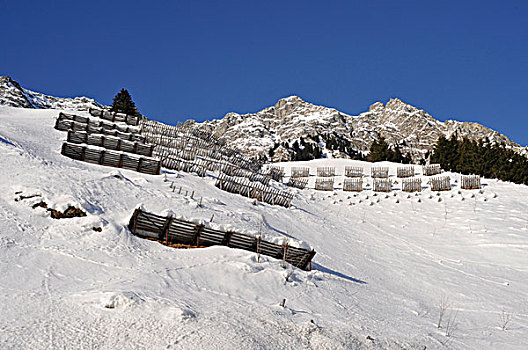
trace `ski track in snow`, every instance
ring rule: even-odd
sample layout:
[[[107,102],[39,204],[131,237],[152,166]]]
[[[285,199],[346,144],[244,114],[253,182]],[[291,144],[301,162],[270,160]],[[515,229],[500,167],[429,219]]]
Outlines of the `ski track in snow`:
[[[454,348],[459,349],[524,349],[528,338],[528,203],[528,187],[486,179],[482,191],[459,191],[458,186],[437,196],[426,189],[421,194],[408,196],[400,191],[376,195],[369,189],[357,194],[336,191],[320,192],[313,190],[315,179],[312,175],[307,190],[290,190],[297,194],[290,209],[261,204],[253,205],[252,200],[217,190],[212,177],[199,178],[190,174],[167,173],[168,182],[159,177],[74,161],[60,155],[60,147],[67,134],[53,129],[58,111],[0,107],[0,306],[0,349],[39,349],[62,348],[93,349],[281,349],[285,348],[342,349]],[[253,253],[221,247],[180,251],[132,236],[125,227],[135,207],[140,203],[149,211],[160,213],[169,209],[185,217],[209,221],[213,213],[216,224],[279,239],[307,241],[317,252],[310,272],[281,267],[281,262],[262,255],[260,264]],[[456,329],[451,337],[444,336],[446,315],[441,329],[436,328],[440,298],[448,296],[458,313]],[[30,207],[42,200],[59,210],[74,204],[87,212],[87,217],[59,220],[51,219],[45,209]],[[322,160],[281,164],[289,175],[290,166],[309,166],[314,174],[316,166],[336,166],[340,175],[345,165],[364,166],[367,174],[372,164],[346,160]],[[506,331],[499,329],[502,310],[513,317]],[[168,188],[172,181],[183,193]],[[195,190],[194,200],[183,194]],[[380,163],[390,167],[394,175],[396,164]],[[37,197],[15,201],[20,195]],[[337,189],[343,177],[336,176]],[[278,306],[286,298],[285,308]],[[98,233],[92,227],[103,227]]]

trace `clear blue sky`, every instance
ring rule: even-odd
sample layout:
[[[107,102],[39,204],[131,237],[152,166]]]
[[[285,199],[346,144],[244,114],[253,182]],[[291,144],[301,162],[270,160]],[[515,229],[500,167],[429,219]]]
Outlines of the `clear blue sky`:
[[[119,88],[128,88],[142,113],[153,119],[172,123],[190,118],[200,120],[222,117],[228,111],[253,112],[273,104],[281,97],[295,94],[310,102],[333,107],[350,114],[357,114],[366,110],[371,103],[396,97],[425,110],[440,120],[453,119],[478,122],[502,132],[523,145],[528,144],[528,1],[285,1],[16,1],[0,0],[0,11],[2,15],[0,75],[10,75],[25,87],[56,96],[86,95],[108,105]]]

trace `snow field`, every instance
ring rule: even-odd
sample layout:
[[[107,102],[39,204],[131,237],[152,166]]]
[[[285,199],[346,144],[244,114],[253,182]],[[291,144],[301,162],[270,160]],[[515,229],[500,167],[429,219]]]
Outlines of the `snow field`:
[[[524,349],[528,335],[528,220],[526,199],[528,187],[486,179],[482,190],[464,191],[457,188],[437,194],[427,189],[417,195],[394,191],[387,195],[366,190],[357,194],[340,191],[320,192],[312,189],[298,190],[290,209],[260,203],[214,188],[214,178],[167,172],[167,179],[74,161],[59,154],[65,133],[52,129],[58,111],[0,107],[0,290],[0,346],[7,349],[30,348],[216,349],[261,348],[368,349],[420,348],[493,349],[499,347]],[[208,222],[214,213],[213,224],[261,234],[268,239],[305,241],[317,251],[311,272],[281,267],[281,262],[261,255],[260,264],[254,253],[221,247],[179,250],[135,237],[124,228],[137,205],[156,213],[172,211],[182,217]],[[53,220],[44,209],[30,207],[41,199],[57,209],[75,205],[87,212],[87,217]],[[288,174],[291,166],[310,166],[314,175],[316,166],[336,166],[338,175],[346,165],[370,167],[368,163],[333,159],[282,164]],[[436,328],[439,302],[447,296],[452,304],[440,329]],[[457,311],[456,326],[449,338],[444,335],[450,311]],[[513,317],[505,331],[500,326],[502,310]],[[396,174],[396,164],[380,163],[391,168],[390,174]],[[21,196],[38,195],[38,197],[14,201]],[[169,189],[173,181],[176,191]],[[278,306],[285,299],[285,307]]]

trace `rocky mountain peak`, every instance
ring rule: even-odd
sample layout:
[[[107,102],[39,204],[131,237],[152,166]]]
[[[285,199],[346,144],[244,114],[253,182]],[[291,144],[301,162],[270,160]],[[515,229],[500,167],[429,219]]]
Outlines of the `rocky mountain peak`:
[[[371,105],[367,111],[356,116],[349,115],[332,108],[312,104],[296,96],[290,96],[281,99],[274,105],[258,112],[241,115],[234,113],[229,113],[223,118],[219,120],[206,121],[202,125],[226,140],[241,151],[251,156],[258,155],[268,157],[273,153],[272,160],[291,160],[293,156],[284,145],[292,145],[295,141],[312,143],[314,147],[321,147],[322,152],[334,157],[347,157],[350,149],[367,153],[372,142],[383,136],[391,146],[398,147],[404,154],[409,152],[415,160],[421,159],[427,152],[431,151],[440,136],[449,137],[454,134],[461,138],[466,137],[477,140],[487,137],[493,142],[502,143],[521,149],[521,147],[503,135],[476,123],[440,122],[423,110],[406,103],[398,98],[392,98],[387,103],[377,102]],[[326,147],[327,143],[331,145],[331,150]]]

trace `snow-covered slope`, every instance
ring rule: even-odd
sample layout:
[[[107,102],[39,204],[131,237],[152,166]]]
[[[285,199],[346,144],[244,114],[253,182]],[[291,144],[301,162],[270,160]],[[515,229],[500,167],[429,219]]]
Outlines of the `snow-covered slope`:
[[[296,96],[280,99],[276,105],[255,113],[245,114],[229,113],[222,119],[203,122],[203,125],[224,138],[235,147],[249,155],[261,154],[267,156],[270,149],[283,142],[293,142],[301,137],[308,141],[324,135],[349,142],[355,150],[368,151],[372,142],[383,136],[392,145],[399,145],[404,153],[411,153],[416,160],[422,158],[425,153],[432,150],[434,145],[440,136],[449,137],[455,133],[461,138],[466,137],[476,140],[488,138],[495,143],[503,143],[523,151],[522,147],[509,139],[508,137],[477,123],[450,121],[440,122],[427,113],[398,99],[391,99],[385,104],[378,102],[373,104],[368,111],[355,116],[345,114],[335,109],[311,104]],[[274,160],[290,160],[290,155],[280,146],[274,156]],[[337,154],[333,156],[344,157],[344,154]]]
[[[59,155],[65,134],[52,128],[59,111],[0,107],[0,347],[4,349],[46,349],[50,348],[89,349],[287,349],[439,349],[525,349],[528,332],[528,203],[528,187],[486,179],[482,190],[462,191],[457,187],[437,195],[426,188],[421,194],[408,196],[397,189],[387,196],[367,190],[357,195],[341,192],[342,177],[337,177],[336,191],[324,193],[313,190],[313,178],[307,190],[297,190],[291,209],[261,204],[253,205],[252,200],[216,189],[213,178],[167,172],[167,179],[75,161]],[[311,272],[281,268],[281,262],[263,256],[259,264],[254,253],[221,247],[179,250],[135,237],[124,227],[138,203],[151,212],[161,213],[169,209],[188,218],[209,220],[241,230],[259,231],[271,237],[289,237],[309,243],[317,252]],[[74,204],[87,212],[87,217],[55,220],[42,208],[31,209],[33,204],[42,200],[58,210]],[[350,160],[318,160],[304,163],[283,163],[285,167],[304,165],[311,167],[336,166],[340,175],[345,165],[361,165],[367,169],[373,165]],[[441,298],[449,298],[450,304],[440,329],[436,328]],[[447,321],[457,315],[450,337],[445,336]],[[501,330],[501,315],[513,315],[505,330]],[[183,193],[169,189],[172,181]],[[184,193],[195,191],[194,200]],[[395,165],[386,163],[394,175]]]
[[[92,99],[86,97],[64,98],[55,97],[32,91],[24,88],[16,81],[9,77],[0,77],[0,105],[16,107],[43,109],[58,109],[86,111],[90,108],[103,108],[103,106]]]

